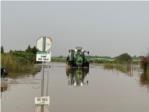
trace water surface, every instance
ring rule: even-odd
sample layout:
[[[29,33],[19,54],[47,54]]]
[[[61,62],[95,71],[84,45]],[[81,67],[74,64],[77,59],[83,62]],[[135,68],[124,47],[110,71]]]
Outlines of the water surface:
[[[133,71],[133,74],[123,73],[119,71],[103,69],[103,66],[91,65],[90,69],[85,71],[80,69],[74,70],[67,70],[64,63],[52,63],[49,72],[47,67],[45,70],[44,81],[44,95],[50,95],[50,106],[47,108],[52,112],[149,112],[149,103],[148,105],[149,98],[149,76],[144,78],[144,76],[137,70]],[[41,87],[42,71],[33,76],[31,75],[15,78],[13,79],[9,78],[5,81],[7,84],[7,88],[3,91],[1,95],[2,105],[2,112],[35,112],[36,107],[34,103],[34,98],[41,95]]]

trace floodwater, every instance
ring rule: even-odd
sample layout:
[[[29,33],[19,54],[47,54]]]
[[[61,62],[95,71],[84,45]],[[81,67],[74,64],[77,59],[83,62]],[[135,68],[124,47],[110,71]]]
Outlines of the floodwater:
[[[51,63],[51,69],[45,68],[44,78],[41,72],[43,71],[39,72],[35,75],[29,75],[12,79],[13,78],[8,78],[3,80],[5,83],[6,88],[2,91],[1,95],[2,107],[2,112],[36,112],[37,107],[34,102],[35,97],[40,97],[42,93],[44,97],[50,95],[50,105],[45,108],[50,112],[149,112],[149,76],[144,76],[146,75],[140,73],[140,70],[137,69],[132,72],[123,73],[119,71],[113,70],[108,70],[103,68],[103,66],[95,65],[91,65],[89,70],[85,69],[86,70],[78,69],[66,69],[65,64],[63,63]],[[44,83],[40,82],[44,81]]]

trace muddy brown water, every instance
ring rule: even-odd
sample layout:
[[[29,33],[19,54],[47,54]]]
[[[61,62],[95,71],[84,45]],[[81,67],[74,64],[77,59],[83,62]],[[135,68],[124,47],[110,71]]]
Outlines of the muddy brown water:
[[[127,73],[123,73],[119,71],[113,70],[107,70],[102,68],[104,67],[97,65],[91,65],[90,70],[66,70],[65,63],[52,63],[49,72],[47,68],[45,69],[44,82],[44,95],[50,95],[50,105],[47,107],[50,112],[149,112],[149,76],[144,78],[138,69],[134,70],[131,74]],[[35,105],[34,98],[41,95],[41,87],[42,71],[33,76],[29,75],[13,79],[9,78],[4,80],[6,86],[7,86],[5,90],[1,93],[2,108],[2,112],[35,112]]]

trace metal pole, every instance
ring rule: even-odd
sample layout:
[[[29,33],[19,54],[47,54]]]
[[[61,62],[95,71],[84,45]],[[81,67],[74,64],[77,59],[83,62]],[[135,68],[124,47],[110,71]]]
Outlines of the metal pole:
[[[46,92],[46,96],[48,96],[48,92],[49,84],[49,73],[50,67],[49,62],[47,66],[48,66],[48,67],[47,79],[47,83]]]
[[[42,73],[41,86],[41,98],[44,94],[44,64],[43,66],[44,63],[42,61]],[[41,105],[41,112],[44,112],[44,105]]]
[[[46,37],[47,36],[43,37],[43,50],[45,53],[46,47]]]
[[[44,96],[44,62],[42,62],[42,74],[41,87],[41,97]],[[43,45],[42,43],[43,47],[42,46],[43,49],[41,50],[45,51],[45,42],[46,44],[45,40],[46,42],[46,37],[43,37]],[[41,105],[41,112],[44,112],[44,105]]]
[[[42,73],[41,86],[41,96],[45,95],[44,94],[44,66],[42,61]]]

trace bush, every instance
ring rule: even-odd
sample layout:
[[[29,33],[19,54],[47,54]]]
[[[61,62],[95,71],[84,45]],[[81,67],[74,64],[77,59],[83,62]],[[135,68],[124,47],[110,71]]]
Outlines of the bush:
[[[115,58],[115,60],[119,63],[131,63],[132,62],[132,58],[128,53],[124,53]]]

